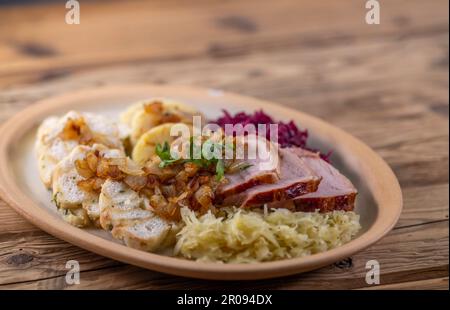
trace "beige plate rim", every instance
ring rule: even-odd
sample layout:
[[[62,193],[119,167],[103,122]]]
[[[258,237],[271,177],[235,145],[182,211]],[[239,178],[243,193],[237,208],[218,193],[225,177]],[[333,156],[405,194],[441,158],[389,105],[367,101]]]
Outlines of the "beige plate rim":
[[[42,210],[17,184],[8,157],[11,147],[29,130],[36,120],[49,115],[54,111],[73,105],[75,101],[90,99],[94,103],[96,98],[118,94],[124,95],[128,94],[157,92],[204,99],[211,95],[211,90],[181,86],[157,85],[117,85],[77,91],[42,100],[26,108],[12,117],[0,127],[0,196],[21,215],[35,225],[52,235],[85,249],[110,258],[160,272],[196,278],[229,280],[270,278],[304,272],[324,266],[345,258],[375,243],[391,230],[399,218],[402,208],[402,193],[396,177],[390,168],[379,155],[361,141],[340,129],[317,118],[298,111],[277,105],[277,110],[292,114],[292,119],[301,121],[302,125],[319,136],[325,137],[330,141],[338,141],[341,149],[347,150],[349,156],[358,162],[359,173],[364,177],[377,205],[377,214],[374,223],[367,231],[347,244],[329,251],[305,257],[263,263],[243,264],[226,264],[202,263],[135,250],[91,234],[68,224]],[[255,109],[273,108],[273,103],[229,93],[220,93],[224,97]]]

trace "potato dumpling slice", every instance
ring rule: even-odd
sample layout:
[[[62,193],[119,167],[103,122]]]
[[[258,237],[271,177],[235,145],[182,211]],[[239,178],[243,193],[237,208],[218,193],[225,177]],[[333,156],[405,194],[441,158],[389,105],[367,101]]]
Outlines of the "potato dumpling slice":
[[[154,251],[174,243],[176,234],[179,230],[179,225],[164,219],[154,213],[146,197],[133,190],[124,183],[111,180],[108,180],[103,184],[100,196],[100,211],[101,209],[100,221],[102,228],[106,230],[110,230],[113,237],[123,241],[127,246],[146,251]]]
[[[161,124],[168,123],[178,123],[193,124],[193,116],[200,116],[204,119],[203,115],[196,109],[184,103],[173,101],[168,99],[156,98],[146,101],[140,102],[129,107],[120,117],[121,122],[129,126],[130,128],[130,139],[132,144],[135,145],[141,136],[150,129]]]
[[[58,211],[61,215],[64,220],[65,221],[72,225],[76,227],[83,228],[89,226],[91,223],[91,221],[88,214],[86,210],[82,208],[70,209],[66,209],[60,208],[62,209],[58,209]]]
[[[77,162],[85,160],[90,153],[98,152],[99,156],[110,159],[117,158],[125,158],[123,151],[118,149],[110,149],[103,145],[99,144],[95,144],[92,146],[78,145],[71,151],[72,152],[57,164],[52,175],[52,179],[53,201],[56,205],[64,220],[73,225],[79,227],[89,226],[91,223],[98,227],[99,223],[100,212],[99,201],[99,196],[97,192],[83,190],[78,184],[87,179],[79,173],[80,169],[77,169]]]
[[[144,164],[152,158],[155,154],[156,146],[159,144],[163,145],[165,142],[172,143],[182,135],[179,130],[189,129],[189,136],[192,131],[192,127],[186,124],[180,123],[165,123],[152,128],[140,137],[133,150],[132,155],[132,159],[136,162],[140,164]],[[176,134],[178,132],[178,136],[171,136],[170,132],[173,126]],[[186,137],[187,139],[190,137]]]
[[[48,189],[51,187],[53,171],[58,163],[71,153],[73,149],[80,144],[87,145],[92,145],[96,143],[100,143],[112,148],[123,149],[122,140],[127,134],[126,131],[128,128],[121,130],[117,124],[104,116],[91,113],[83,112],[70,111],[61,117],[50,117],[43,121],[38,130],[35,145],[35,149],[38,160],[39,174],[42,181]]]

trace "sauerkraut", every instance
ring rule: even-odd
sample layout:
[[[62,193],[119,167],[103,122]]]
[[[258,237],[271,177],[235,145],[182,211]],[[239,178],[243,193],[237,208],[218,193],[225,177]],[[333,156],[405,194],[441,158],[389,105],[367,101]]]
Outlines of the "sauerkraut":
[[[329,213],[299,212],[294,212],[284,209],[279,209],[272,211],[255,211],[232,208],[225,209],[222,215],[217,216],[209,212],[199,217],[191,210],[184,208],[180,211],[184,226],[177,236],[177,240],[174,250],[176,255],[189,259],[207,262],[242,263],[262,262],[304,256],[326,251],[349,242],[360,230],[359,215],[353,212],[335,211]]]

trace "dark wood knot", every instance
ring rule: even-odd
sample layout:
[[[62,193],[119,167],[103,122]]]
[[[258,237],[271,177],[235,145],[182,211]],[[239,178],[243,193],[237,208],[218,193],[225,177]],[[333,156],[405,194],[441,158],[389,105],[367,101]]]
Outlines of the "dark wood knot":
[[[217,24],[222,27],[236,30],[245,33],[252,33],[257,31],[258,27],[255,22],[250,19],[251,18],[244,16],[233,15],[229,16],[223,17],[217,20]]]
[[[334,264],[337,268],[342,269],[348,269],[353,267],[353,262],[351,257],[349,257]]]
[[[26,253],[19,253],[21,254],[16,254],[11,256],[7,259],[7,263],[11,265],[18,266],[26,264],[32,261],[35,258],[31,255]]]

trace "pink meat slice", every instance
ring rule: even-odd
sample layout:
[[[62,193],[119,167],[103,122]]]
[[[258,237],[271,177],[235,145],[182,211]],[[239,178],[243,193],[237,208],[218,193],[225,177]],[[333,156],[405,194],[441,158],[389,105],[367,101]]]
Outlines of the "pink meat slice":
[[[320,184],[317,191],[300,196],[287,202],[274,202],[268,206],[274,208],[282,207],[300,211],[308,212],[318,210],[321,212],[329,212],[335,210],[341,210],[350,211],[354,209],[357,191],[353,184],[333,166],[320,158],[318,154],[299,148],[290,148],[289,150],[304,160],[307,165],[318,175],[322,177]]]
[[[287,149],[279,149],[280,163],[280,172],[279,179],[276,183],[270,184],[264,184],[253,186],[238,194],[231,195],[224,198],[219,197],[216,201],[217,204],[227,206],[248,207],[259,206],[268,203],[289,200],[305,194],[313,192],[317,190],[321,179],[321,177],[308,167],[306,161],[295,153]]]
[[[265,139],[254,135],[249,135],[244,138],[242,138],[236,141],[236,144],[240,143],[243,151],[242,155],[248,158],[240,160],[241,164],[248,165],[247,168],[237,172],[224,174],[227,182],[217,188],[215,194],[218,200],[223,200],[229,196],[241,193],[252,187],[263,184],[273,184],[280,180],[280,159],[277,151],[278,147]],[[264,158],[258,156],[259,143],[265,143],[266,151]],[[253,146],[253,153],[248,149]]]
[[[250,165],[247,169],[243,170],[238,173],[227,174],[225,175],[227,182],[219,187],[216,191],[216,198],[222,200],[229,196],[241,193],[250,188],[258,185],[265,184],[271,184],[276,183],[279,179],[280,169],[279,160],[277,164],[267,168],[263,170],[260,167],[260,160],[256,159],[251,160],[246,160],[245,163]]]

